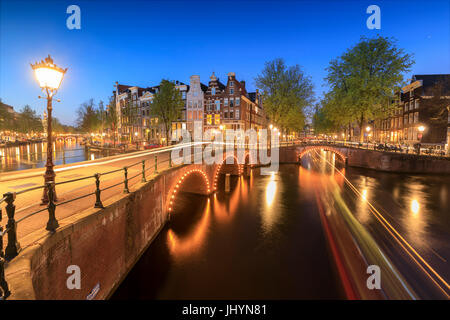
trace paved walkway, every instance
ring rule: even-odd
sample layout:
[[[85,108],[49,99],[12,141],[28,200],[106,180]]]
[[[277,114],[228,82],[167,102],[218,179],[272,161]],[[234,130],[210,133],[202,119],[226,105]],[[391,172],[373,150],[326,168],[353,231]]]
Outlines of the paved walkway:
[[[118,184],[118,185],[101,192],[102,203],[112,197],[123,193],[124,170],[120,170],[125,166],[129,166],[135,163],[139,163],[128,169],[129,188],[141,182],[142,174],[142,160],[146,160],[146,178],[148,179],[154,176],[154,156],[158,156],[158,172],[167,168],[170,151],[166,148],[154,149],[156,150],[143,151],[105,158],[92,162],[86,162],[60,166],[55,167],[56,175],[56,183],[92,176],[96,173],[103,173],[120,169],[119,171],[105,175],[100,176],[100,188],[103,189]],[[20,244],[22,248],[29,244],[21,241],[27,235],[41,228],[45,229],[48,218],[48,212],[45,205],[41,205],[43,189],[32,190],[24,193],[19,192],[43,185],[43,178],[44,168],[40,168],[3,175],[0,185],[0,194],[2,195],[7,192],[18,192],[15,202],[16,210],[15,218],[18,223],[17,231]],[[91,177],[83,180],[56,185],[57,198],[56,218],[60,220],[89,208],[93,208],[95,203],[95,195],[91,195],[69,203],[64,203],[65,201],[77,198],[87,194],[95,192],[95,178]],[[6,213],[4,209],[3,226],[7,221]],[[32,216],[28,216],[39,210],[44,210]],[[6,204],[2,202],[1,206],[3,209]]]

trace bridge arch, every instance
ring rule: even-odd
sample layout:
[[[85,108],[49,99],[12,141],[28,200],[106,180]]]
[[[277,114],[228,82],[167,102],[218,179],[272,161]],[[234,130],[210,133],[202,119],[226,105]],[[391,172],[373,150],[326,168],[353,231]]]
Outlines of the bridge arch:
[[[298,155],[298,160],[300,161],[304,155],[312,151],[317,151],[322,150],[329,151],[334,153],[345,163],[347,163],[347,156],[337,149],[333,147],[329,146],[306,146]]]
[[[210,182],[208,176],[202,169],[198,168],[186,168],[188,169],[181,173],[174,184],[170,190],[168,199],[167,200],[168,206],[167,206],[169,214],[172,212],[177,196],[181,190],[183,191],[182,187],[186,185],[186,181],[190,179],[191,177],[195,176],[200,178],[203,182],[203,184],[194,184],[190,185],[191,190],[193,185],[198,189],[193,191],[196,193],[207,195],[211,194],[211,189]]]
[[[228,165],[237,167],[237,173],[238,175],[242,175],[244,167],[244,164],[239,164],[237,157],[233,153],[233,155],[224,156],[224,158],[220,164],[218,164],[214,173],[214,180],[213,191],[217,191],[217,185],[219,177],[220,174],[224,172],[223,168],[226,164],[226,160],[229,158],[233,157],[234,158],[234,162],[233,164],[229,164]]]

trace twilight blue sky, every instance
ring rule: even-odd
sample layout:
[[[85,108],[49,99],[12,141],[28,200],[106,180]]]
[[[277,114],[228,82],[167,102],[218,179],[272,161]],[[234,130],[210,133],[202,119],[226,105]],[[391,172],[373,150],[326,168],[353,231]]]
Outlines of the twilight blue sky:
[[[255,1],[147,1],[141,0],[115,1],[97,0],[83,1],[48,0],[44,1],[0,0],[0,96],[3,102],[12,105],[18,110],[28,103],[42,115],[46,103],[36,97],[41,93],[28,64],[51,54],[57,64],[69,69],[57,95],[62,101],[54,105],[54,114],[65,124],[75,124],[77,106],[90,98],[106,100],[112,93],[114,82],[145,87],[157,84],[164,78],[186,82],[192,74],[199,74],[202,82],[206,84],[212,71],[223,80],[230,71],[236,72],[237,80],[245,80],[250,91],[255,89],[254,79],[264,66],[264,62],[281,56],[289,64],[300,64],[313,80],[318,98],[326,88],[322,86],[325,70],[330,60],[340,55],[359,40],[360,36],[392,36],[398,40],[398,46],[413,54],[416,62],[410,74],[450,73],[450,6],[448,0],[372,1]],[[66,25],[66,7],[75,3],[81,7],[81,30],[67,30]],[[381,9],[381,30],[369,30],[366,26],[366,7],[376,3]]]

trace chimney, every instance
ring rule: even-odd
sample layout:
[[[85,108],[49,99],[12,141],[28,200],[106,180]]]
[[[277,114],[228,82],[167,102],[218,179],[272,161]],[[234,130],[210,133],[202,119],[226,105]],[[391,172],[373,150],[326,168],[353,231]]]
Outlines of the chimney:
[[[245,81],[240,81],[241,84],[244,89],[245,87]]]

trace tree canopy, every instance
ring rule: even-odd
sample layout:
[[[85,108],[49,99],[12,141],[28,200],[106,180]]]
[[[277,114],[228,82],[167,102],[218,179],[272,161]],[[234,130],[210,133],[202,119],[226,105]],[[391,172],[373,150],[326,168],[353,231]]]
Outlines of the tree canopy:
[[[299,130],[303,128],[305,117],[305,109],[313,103],[313,85],[310,77],[307,76],[299,65],[287,67],[283,59],[279,58],[265,63],[265,67],[261,73],[255,79],[257,87],[262,90],[264,109],[273,124],[286,130]]]
[[[404,53],[403,49],[397,48],[395,40],[385,37],[379,36],[375,38],[362,37],[356,45],[350,48],[341,56],[332,60],[326,69],[328,73],[325,79],[331,89],[326,95],[327,105],[326,114],[333,122],[343,126],[353,122],[357,122],[361,133],[360,139],[363,139],[363,127],[368,120],[377,118],[385,114],[393,107],[392,103],[394,95],[403,85],[403,73],[409,71],[414,62],[410,54]]]
[[[170,130],[173,121],[177,121],[181,116],[182,110],[184,106],[184,101],[183,101],[181,92],[178,90],[173,82],[168,80],[162,80],[158,92],[155,93],[151,106],[151,111],[153,115],[160,119],[165,129],[166,143],[167,145],[169,140]]]
[[[91,132],[95,132],[101,129],[101,121],[100,114],[96,107],[93,99],[91,99],[83,103],[82,103],[77,111],[78,116],[77,120],[77,124],[80,130],[87,133]]]
[[[32,109],[29,105],[25,105],[18,114],[18,118],[16,122],[15,129],[18,132],[22,133],[43,132],[43,127],[42,122],[40,118],[36,113],[36,111]]]

